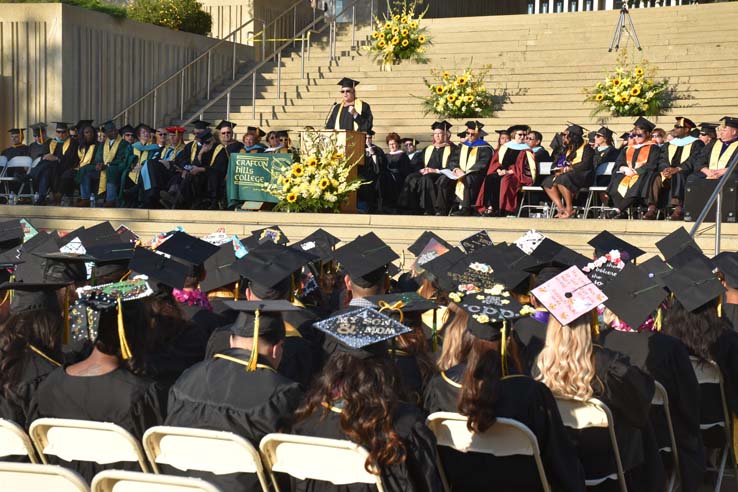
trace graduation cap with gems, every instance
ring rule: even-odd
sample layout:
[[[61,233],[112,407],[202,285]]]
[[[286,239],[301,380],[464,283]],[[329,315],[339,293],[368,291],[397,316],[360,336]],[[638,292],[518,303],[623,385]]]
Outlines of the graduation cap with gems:
[[[605,302],[608,298],[600,289],[596,287],[584,273],[575,266],[571,266],[547,282],[530,291],[539,301],[562,325],[566,325]]]
[[[609,299],[603,304],[634,330],[638,329],[659,306],[668,294],[664,288],[658,282],[642,269],[627,263],[622,270],[613,280],[603,287],[603,292]]]
[[[476,292],[486,290],[499,284],[508,289],[513,289],[526,279],[530,274],[515,270],[493,268],[491,259],[497,254],[494,246],[488,246],[468,255],[449,269],[446,274],[450,279],[455,291],[462,292]]]

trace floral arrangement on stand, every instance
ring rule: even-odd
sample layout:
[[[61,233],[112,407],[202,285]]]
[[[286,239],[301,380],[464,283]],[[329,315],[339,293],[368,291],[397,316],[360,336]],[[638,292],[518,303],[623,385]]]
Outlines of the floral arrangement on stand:
[[[628,59],[627,50],[623,49],[619,53],[616,68],[611,72],[607,72],[605,79],[596,83],[594,87],[584,87],[585,101],[596,104],[593,114],[609,113],[613,116],[658,116],[670,107],[675,97],[674,88],[669,85],[668,79],[657,79],[657,69],[644,58],[636,62]]]
[[[432,70],[433,81],[424,80],[431,94],[423,99],[426,113],[432,113],[444,118],[467,118],[472,117],[479,118],[492,116],[499,107],[496,95],[485,87],[485,79],[491,70],[491,66],[485,66],[480,70],[476,72],[470,68],[465,69],[461,74],[451,73],[447,71]]]
[[[393,9],[388,2],[388,12],[381,21],[377,16],[374,20],[376,27],[371,36],[372,40],[368,50],[382,70],[390,71],[392,66],[400,63],[404,60],[409,60],[418,63],[427,63],[428,59],[425,53],[425,46],[431,44],[425,28],[419,26],[427,10],[416,16],[417,0],[408,5],[407,0],[401,3],[397,3]]]
[[[358,179],[349,179],[352,170],[357,163],[350,162],[343,149],[338,147],[335,135],[323,136],[316,132],[307,131],[304,135],[307,143],[300,151],[300,161],[275,171],[272,182],[264,185],[263,190],[280,200],[274,209],[292,212],[339,212],[341,206],[348,198],[349,194],[357,190],[364,182]]]

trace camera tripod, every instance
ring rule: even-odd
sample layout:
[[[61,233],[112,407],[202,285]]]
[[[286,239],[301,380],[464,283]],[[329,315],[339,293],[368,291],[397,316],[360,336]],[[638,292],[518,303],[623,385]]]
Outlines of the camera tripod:
[[[640,52],[642,49],[633,22],[626,3],[624,3],[620,11],[619,19],[614,32],[608,52],[619,49],[623,32],[633,39],[636,47]]]

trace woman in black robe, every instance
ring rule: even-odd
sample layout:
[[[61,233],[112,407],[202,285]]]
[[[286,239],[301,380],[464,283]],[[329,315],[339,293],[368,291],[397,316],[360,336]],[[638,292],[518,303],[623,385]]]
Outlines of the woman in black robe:
[[[379,197],[378,205],[380,212],[393,213],[397,210],[398,204],[398,199],[403,188],[405,179],[410,172],[410,161],[407,155],[401,148],[401,140],[398,134],[393,132],[388,134],[386,138],[386,142],[389,150],[385,155],[385,168],[380,167],[376,184]]]
[[[31,403],[30,420],[45,417],[76,419],[115,423],[140,440],[147,429],[163,422],[163,402],[166,396],[153,381],[141,376],[141,358],[147,325],[141,301],[124,302],[122,307],[125,337],[132,356],[126,359],[118,333],[117,310],[109,307],[99,312],[98,332],[91,355],[81,362],[56,368],[39,387]],[[49,454],[48,461],[74,470],[90,482],[95,474],[104,469],[118,469],[139,470],[138,462],[119,462],[102,465],[95,462],[67,461]]]
[[[594,178],[593,150],[583,136],[583,129],[575,124],[567,128],[563,134],[563,146],[559,154],[554,157],[555,166],[550,176],[544,179],[542,185],[546,193],[556,206],[558,211],[557,218],[569,218],[573,212],[574,200],[581,189],[587,188],[593,184]]]

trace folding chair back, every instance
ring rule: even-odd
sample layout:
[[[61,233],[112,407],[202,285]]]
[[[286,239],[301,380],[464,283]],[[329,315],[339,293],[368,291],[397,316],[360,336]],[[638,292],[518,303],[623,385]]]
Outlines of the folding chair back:
[[[521,217],[522,211],[526,209],[529,210],[537,210],[541,211],[541,214],[546,216],[541,218],[549,218],[552,214],[554,208],[548,200],[546,205],[543,206],[535,204],[526,204],[526,200],[530,200],[529,194],[532,192],[543,192],[544,190],[542,186],[522,186],[521,189],[522,195],[520,204],[518,209],[517,218]],[[541,176],[547,176],[551,174],[553,162],[540,162],[538,165],[538,174]],[[548,215],[544,212],[548,210]]]
[[[0,177],[2,177],[5,173],[6,166],[8,162],[8,161],[7,157],[3,156],[0,156],[0,168],[2,168],[0,171]]]
[[[8,197],[10,194],[10,188],[8,183],[14,181],[15,177],[7,175],[8,170],[22,168],[29,172],[33,165],[33,159],[29,156],[16,156],[9,160],[5,166],[1,175],[0,176],[0,182],[2,182],[4,189],[2,195]],[[29,197],[33,195],[32,187],[30,193],[22,193],[28,183],[22,183],[17,194],[18,197]]]
[[[32,167],[33,163],[33,159],[29,156],[17,156],[10,159],[5,167],[8,169],[17,168],[24,168],[28,170]]]
[[[32,463],[38,463],[32,442],[24,430],[14,422],[6,419],[0,419],[0,460],[7,456],[28,456]]]
[[[617,470],[616,474],[605,477],[586,480],[587,486],[595,486],[609,479],[618,479],[621,492],[627,492],[627,488],[618,445],[615,434],[612,415],[608,407],[602,402],[593,398],[587,401],[555,398],[564,426],[578,430],[583,430],[589,428],[608,428],[611,444]]]
[[[83,478],[76,473],[60,466],[22,463],[0,462],[0,482],[3,492],[89,492],[89,489]]]
[[[467,418],[457,413],[449,412],[435,412],[428,416],[427,425],[432,430],[436,437],[438,445],[450,447],[461,452],[474,452],[490,454],[501,457],[517,455],[532,456],[537,466],[540,480],[544,491],[549,492],[550,488],[541,459],[537,438],[527,426],[513,419],[497,418],[494,425],[483,433],[470,432],[467,427]]]
[[[671,446],[660,448],[659,451],[671,453],[674,462],[673,471],[670,477],[667,491],[671,492],[673,490],[676,478],[680,473],[680,464],[672,421],[670,413],[669,400],[667,390],[658,381],[654,381],[655,387],[654,397],[651,402],[652,406],[662,406],[666,418],[670,439]]]
[[[258,450],[247,440],[233,433],[201,429],[165,426],[156,426],[147,430],[143,438],[145,452],[154,471],[159,474],[159,464],[169,465],[183,471],[194,470],[205,471],[218,475],[236,473],[255,473],[258,477],[263,490],[268,492],[268,481]]]
[[[366,472],[365,465],[368,453],[364,448],[350,441],[287,434],[273,433],[266,436],[261,440],[260,447],[267,468],[272,476],[272,483],[275,483],[273,472],[281,472],[302,480],[311,479],[327,481],[337,485],[356,483],[375,484],[379,492],[383,491],[380,475]]]
[[[609,207],[603,204],[597,205],[593,205],[598,193],[602,193],[607,191],[608,186],[599,186],[595,185],[588,188],[588,195],[586,201],[584,213],[584,218],[588,217],[590,211],[594,210],[598,210],[602,212],[616,209],[613,207]],[[610,162],[599,165],[595,172],[595,177],[606,176],[612,176],[615,164],[615,162]]]
[[[221,489],[201,479],[166,475],[158,475],[136,472],[113,470],[107,470],[99,473],[93,478],[91,488],[93,492],[221,492]]]
[[[148,468],[143,451],[138,441],[124,429],[116,424],[82,420],[47,418],[42,418],[34,421],[30,428],[30,436],[43,462],[46,463],[46,455],[53,455],[67,461],[86,461],[107,464],[118,462],[138,462],[142,470],[147,472]]]

